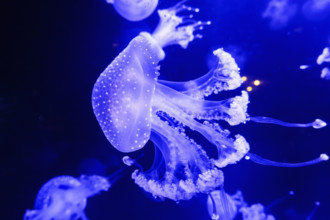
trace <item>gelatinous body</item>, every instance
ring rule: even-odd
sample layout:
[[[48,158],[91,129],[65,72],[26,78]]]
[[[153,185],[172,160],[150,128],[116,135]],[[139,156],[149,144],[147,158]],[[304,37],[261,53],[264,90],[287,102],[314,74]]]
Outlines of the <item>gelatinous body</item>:
[[[239,96],[219,101],[209,101],[204,99],[209,95],[238,88],[242,82],[237,64],[230,54],[221,49],[215,50],[213,53],[218,62],[208,73],[197,79],[184,82],[171,82],[158,79],[158,64],[165,56],[163,47],[177,43],[185,49],[192,40],[201,35],[194,35],[195,31],[211,23],[192,21],[191,16],[181,17],[177,16],[177,12],[188,11],[199,11],[180,3],[169,9],[159,11],[160,23],[153,34],[143,33],[133,39],[129,44],[101,74],[95,83],[92,96],[92,104],[95,115],[105,135],[111,144],[118,150],[122,152],[132,152],[143,148],[149,139],[154,143],[156,152],[153,166],[148,171],[136,170],[131,176],[139,186],[156,197],[167,198],[177,201],[189,199],[197,193],[208,193],[223,185],[223,174],[220,169],[230,164],[234,164],[243,158],[249,151],[249,145],[241,135],[231,136],[229,131],[222,128],[217,122],[221,120],[225,121],[230,125],[237,125],[250,120],[265,123],[272,123],[292,127],[322,127],[322,120],[306,124],[299,124],[289,123],[265,117],[249,117],[246,112],[249,101],[247,92],[243,91]],[[201,146],[187,135],[187,128],[199,133],[217,148],[218,154],[217,158],[210,158]],[[269,160],[254,156],[250,159],[267,163]],[[132,165],[136,162],[124,157],[125,164]]]
[[[87,204],[87,198],[93,196],[102,191],[106,191],[110,188],[110,184],[106,178],[96,175],[88,176],[82,175],[81,177],[77,178],[69,176],[61,176],[53,178],[43,185],[39,191],[35,201],[34,210],[27,210],[24,216],[24,220],[65,220],[69,219],[74,220],[80,219],[87,220],[84,210]]]
[[[158,62],[165,57],[162,47],[173,44],[179,44],[185,48],[194,38],[193,32],[209,22],[195,22],[187,26],[176,27],[185,20],[176,16],[176,13],[183,10],[192,11],[199,11],[183,5],[179,4],[171,9],[159,11],[162,22],[153,34],[142,33],[131,41],[127,48],[112,62],[100,76],[95,84],[92,97],[92,102],[95,115],[104,133],[112,145],[117,149],[123,152],[130,152],[141,149],[150,138],[157,148],[157,154],[160,159],[155,160],[155,164],[148,172],[135,171],[132,176],[137,184],[155,196],[169,198],[174,200],[189,199],[198,192],[209,192],[223,183],[223,174],[215,165],[222,167],[240,160],[248,150],[249,146],[243,137],[238,135],[234,138],[229,137],[229,131],[222,129],[218,124],[208,121],[224,119],[231,124],[238,124],[246,120],[246,110],[248,102],[247,94],[243,92],[242,95],[226,100],[214,102],[202,100],[202,97],[225,90],[235,89],[241,84],[241,80],[238,68],[232,57],[221,49],[214,51],[218,62],[212,70],[201,78],[187,82],[175,83],[164,81],[157,81],[158,73]],[[185,125],[201,133],[219,149],[219,157],[216,161],[209,159],[205,151],[193,140],[187,137],[184,130]]]
[[[123,17],[128,20],[133,21],[139,21],[144,19],[151,15],[154,11],[158,4],[158,0],[107,0],[107,2],[113,4],[114,7],[117,12]]]

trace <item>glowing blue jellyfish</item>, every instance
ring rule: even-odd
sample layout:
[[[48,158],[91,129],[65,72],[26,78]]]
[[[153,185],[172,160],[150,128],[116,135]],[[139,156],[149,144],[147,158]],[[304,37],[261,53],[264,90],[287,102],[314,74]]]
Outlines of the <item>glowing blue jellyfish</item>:
[[[144,19],[151,15],[154,11],[158,4],[158,0],[107,0],[107,2],[113,4],[113,5],[115,9],[121,16],[130,21],[139,21]]]
[[[266,117],[250,117],[246,112],[249,101],[247,92],[243,92],[238,96],[220,101],[209,101],[204,99],[209,95],[238,88],[242,82],[237,64],[230,54],[221,49],[212,52],[217,60],[216,65],[205,75],[197,79],[185,82],[173,82],[158,80],[159,72],[158,62],[165,58],[163,48],[169,45],[178,44],[185,49],[191,41],[201,35],[194,35],[195,31],[211,23],[191,20],[191,16],[179,17],[177,13],[185,11],[199,11],[180,3],[171,8],[158,11],[160,18],[160,22],[153,34],[143,32],[132,40],[129,44],[99,76],[94,86],[92,97],[92,104],[95,115],[108,141],[118,150],[122,152],[133,152],[143,148],[149,139],[155,144],[155,157],[153,166],[147,172],[140,169],[133,172],[132,177],[139,186],[157,198],[168,198],[176,201],[189,199],[198,193],[208,193],[223,185],[224,180],[223,173],[220,169],[230,164],[234,164],[246,156],[258,163],[277,166],[294,166],[291,164],[274,162],[263,158],[249,152],[249,145],[242,135],[231,136],[229,131],[219,126],[218,121],[223,120],[232,125],[237,125],[251,120],[256,122],[277,124],[292,127],[308,127],[321,128],[327,124],[318,119],[314,122],[306,124],[293,124]],[[199,132],[218,149],[218,158],[209,158],[204,149],[185,133],[186,128]],[[326,160],[328,156],[324,155],[319,158],[311,161],[297,164],[296,166],[307,165]],[[125,164],[132,165],[136,163],[128,158],[124,158]]]
[[[212,220],[231,220],[241,214],[243,220],[275,220],[274,216],[268,215],[264,212],[264,207],[260,204],[255,204],[248,206],[243,197],[241,191],[237,191],[234,195],[229,195],[222,189],[216,190],[211,192],[208,197],[207,204],[209,214]]]
[[[43,185],[39,191],[35,201],[34,210],[27,210],[24,216],[24,220],[68,220],[66,219],[76,220],[80,219],[87,220],[84,210],[87,204],[87,198],[95,195],[102,191],[107,191],[111,186],[107,178],[95,175],[89,176],[82,175],[81,177],[77,178],[70,176],[61,176],[53,178]]]

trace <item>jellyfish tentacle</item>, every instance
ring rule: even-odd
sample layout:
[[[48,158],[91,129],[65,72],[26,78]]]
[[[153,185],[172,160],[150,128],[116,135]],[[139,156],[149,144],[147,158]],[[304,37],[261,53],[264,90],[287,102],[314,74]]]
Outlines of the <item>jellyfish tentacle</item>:
[[[266,206],[265,209],[267,211],[271,209],[275,206],[276,206],[294,195],[295,195],[295,192],[291,190],[286,194],[287,195],[281,196],[282,197],[276,199]]]
[[[189,199],[197,193],[204,192],[202,193],[209,192],[223,183],[223,175],[221,171],[215,168],[211,161],[208,158],[204,150],[192,140],[170,127],[168,127],[166,123],[156,116],[153,119],[153,134],[156,136],[152,136],[156,146],[160,149],[163,155],[166,167],[163,177],[159,179],[155,179],[143,173],[136,172],[132,174],[132,177],[138,185],[146,191],[151,193],[155,196],[169,198],[176,201],[184,199]],[[179,176],[176,175],[180,172]]]
[[[246,156],[246,159],[250,159],[254,162],[262,165],[280,167],[301,167],[313,165],[322,162],[327,161],[329,158],[330,157],[326,154],[322,154],[317,158],[309,161],[297,163],[286,163],[278,162],[266,159],[262,157],[255,154],[249,152]]]
[[[239,70],[240,70],[232,56],[221,48],[213,51],[214,56],[216,57],[217,61],[214,67],[206,74],[194,80],[183,82],[174,82],[163,80],[158,80],[157,82],[164,85],[174,89],[179,92],[193,97],[197,99],[202,99],[212,94],[217,94],[222,91],[233,90],[239,87],[243,82],[240,76]]]
[[[303,123],[292,123],[286,122],[276,119],[268,117],[262,116],[256,116],[252,117],[249,117],[249,120],[254,122],[261,123],[274,124],[287,127],[299,127],[303,128],[312,127],[316,129],[322,128],[326,126],[327,124],[327,123],[320,119],[315,119],[313,122],[309,123],[301,124]]]
[[[214,161],[216,166],[221,168],[226,166],[229,164],[233,164],[242,159],[249,150],[249,145],[242,136],[236,134],[235,139],[229,137],[230,133],[229,131],[221,129],[218,124],[210,124],[207,120],[202,124],[195,120],[193,118],[204,119],[215,119],[219,120],[222,119],[231,122],[229,116],[232,115],[232,118],[238,122],[244,121],[246,117],[245,118],[246,105],[238,111],[236,110],[239,105],[233,102],[228,106],[234,106],[233,108],[227,107],[229,108],[224,107],[227,101],[223,101],[217,102],[197,100],[162,85],[157,84],[157,88],[155,94],[155,101],[153,111],[158,111],[171,112],[175,115],[170,115],[173,117],[184,125],[200,133],[209,141],[217,147],[218,151],[218,159]],[[223,112],[219,110],[226,111],[226,117],[220,117],[219,114]],[[211,115],[214,114],[218,115],[217,118]],[[238,117],[238,115],[242,115],[245,117]],[[232,99],[233,100],[237,100],[237,97]],[[239,114],[237,112],[244,112]],[[211,114],[211,110],[214,112]],[[234,114],[229,112],[235,112]],[[231,124],[234,124],[233,120]]]
[[[222,120],[226,121],[231,125],[237,125],[244,122],[248,120],[247,107],[249,102],[248,97],[248,93],[243,90],[241,96],[238,96],[224,100],[220,101],[214,101],[198,100],[177,91],[161,84],[157,83],[156,85],[155,98],[154,100],[156,109],[159,106],[170,109],[179,111],[183,111],[184,113],[189,115],[193,118],[209,120]]]
[[[212,212],[211,219],[214,220],[218,220],[219,218],[219,216],[215,202],[215,201],[211,193],[208,194],[208,195],[211,201],[212,205]]]
[[[319,201],[316,201],[313,209],[307,218],[307,220],[309,220],[313,219],[313,217],[315,213],[321,204]]]
[[[183,48],[187,48],[188,44],[195,39],[199,37],[199,35],[194,35],[195,30],[200,30],[203,26],[212,24],[210,21],[206,22],[196,21],[192,19],[192,16],[178,16],[177,14],[183,11],[194,12],[198,12],[199,9],[186,6],[183,3],[186,1],[182,1],[178,3],[178,4],[171,8],[161,10],[157,10],[160,17],[160,23],[156,28],[152,35],[162,48],[171,45],[178,44]]]
[[[209,215],[210,215],[212,219],[230,220],[235,218],[238,209],[237,207],[241,206],[240,202],[237,203],[236,198],[238,194],[237,193],[233,196],[228,195],[223,188],[222,186],[219,190],[215,190],[210,193],[209,194],[207,202]],[[242,199],[239,200],[243,200],[243,197]]]

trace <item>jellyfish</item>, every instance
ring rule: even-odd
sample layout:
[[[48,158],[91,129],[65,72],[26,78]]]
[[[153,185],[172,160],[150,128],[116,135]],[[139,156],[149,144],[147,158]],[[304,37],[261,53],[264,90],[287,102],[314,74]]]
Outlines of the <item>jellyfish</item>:
[[[302,7],[302,11],[305,17],[310,20],[314,20],[318,21],[324,19],[328,16],[329,16],[330,8],[330,1],[328,0],[309,0],[305,2]]]
[[[27,210],[24,216],[24,220],[65,220],[69,219],[76,220],[81,219],[86,220],[88,219],[84,211],[87,204],[87,198],[91,197],[103,191],[107,191],[111,185],[107,178],[96,175],[87,176],[83,175],[78,178],[75,178],[71,176],[60,176],[53,178],[44,184],[39,191],[35,201],[34,210]]]
[[[239,73],[239,69],[233,57],[221,48],[214,51],[213,54],[217,61],[213,68],[207,73],[199,78],[184,82],[172,82],[158,79],[159,73],[158,63],[165,58],[164,47],[177,44],[185,49],[192,40],[203,37],[196,33],[211,22],[194,21],[191,15],[179,16],[177,13],[198,12],[198,9],[187,6],[181,2],[170,8],[158,11],[160,22],[153,33],[142,32],[130,42],[128,46],[120,53],[100,75],[96,81],[92,94],[92,107],[97,120],[104,134],[113,147],[124,153],[129,153],[142,149],[150,139],[154,143],[155,149],[154,163],[149,170],[137,169],[132,174],[135,183],[155,197],[162,199],[166,198],[176,201],[187,200],[199,193],[209,193],[222,186],[224,182],[224,176],[221,168],[236,163],[246,156],[250,157],[252,161],[266,165],[281,166],[291,166],[290,164],[271,161],[249,153],[250,148],[248,143],[242,135],[231,135],[230,131],[220,126],[219,121],[224,121],[232,126],[251,121],[262,123],[271,123],[291,127],[309,127],[320,128],[326,125],[321,119],[305,124],[289,123],[267,117],[251,117],[247,114],[248,94],[244,91],[239,95],[224,100],[216,101],[207,100],[208,96],[228,90],[233,90],[239,87],[243,81]],[[189,136],[188,130],[192,130],[201,134],[217,149],[218,154],[216,158],[210,158],[202,146]],[[301,163],[298,165],[309,165],[326,160],[326,154],[312,162]],[[124,157],[124,163],[130,166],[137,162]]]
[[[290,19],[295,15],[297,10],[297,6],[296,4],[292,4],[287,0],[270,0],[267,7],[263,13],[262,16],[264,18],[269,18],[270,20],[270,27],[273,29],[277,30],[286,27]]]
[[[108,3],[113,4],[113,5],[115,9],[121,16],[130,21],[139,21],[144,19],[150,16],[154,11],[158,4],[158,0],[107,0]]]

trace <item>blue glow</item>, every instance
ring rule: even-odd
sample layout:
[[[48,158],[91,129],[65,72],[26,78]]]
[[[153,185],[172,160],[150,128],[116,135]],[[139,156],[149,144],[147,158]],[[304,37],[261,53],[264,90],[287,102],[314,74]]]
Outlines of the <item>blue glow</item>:
[[[330,164],[327,160],[329,151],[330,116],[329,51],[330,28],[329,0],[269,0],[265,1],[245,0],[191,0],[183,4],[173,0],[154,1],[145,10],[132,3],[149,1],[129,2],[134,10],[122,7],[122,18],[116,5],[101,1],[36,1],[17,4],[13,1],[4,4],[3,23],[3,51],[5,55],[0,62],[2,76],[0,98],[0,139],[2,187],[1,219],[21,219],[26,212],[26,218],[60,218],[117,219],[198,220],[242,217],[244,211],[246,218],[273,216],[277,219],[330,219],[329,206]],[[88,189],[81,182],[80,175],[104,177],[117,172],[122,175],[114,175],[115,181],[108,190],[99,190],[97,194],[87,195]],[[44,194],[54,201],[34,208],[34,202],[41,186],[47,182],[53,187]],[[294,196],[276,203],[272,200],[287,194],[290,190],[296,191]],[[55,180],[64,176],[68,191],[56,186]],[[239,189],[245,197],[243,202],[234,196]],[[85,187],[71,186],[69,182],[80,184]],[[219,197],[209,198],[213,194],[220,191]],[[133,14],[140,10],[143,16]]]

